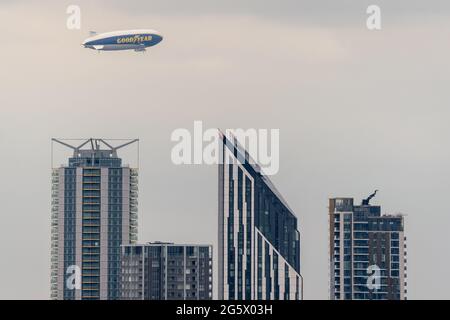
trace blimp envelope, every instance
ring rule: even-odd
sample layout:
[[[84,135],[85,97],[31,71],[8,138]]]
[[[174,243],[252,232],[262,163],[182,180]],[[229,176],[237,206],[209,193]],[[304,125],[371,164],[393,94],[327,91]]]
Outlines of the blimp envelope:
[[[163,39],[162,35],[155,30],[149,29],[139,29],[137,30],[126,30],[103,33],[94,35],[86,39],[81,45],[87,48],[95,50],[108,51],[132,50],[139,51],[145,51],[146,48],[154,46],[160,43]]]

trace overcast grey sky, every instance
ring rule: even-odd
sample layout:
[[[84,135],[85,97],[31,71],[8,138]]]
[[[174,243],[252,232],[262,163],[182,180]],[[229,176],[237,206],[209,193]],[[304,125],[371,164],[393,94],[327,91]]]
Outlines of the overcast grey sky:
[[[50,227],[50,137],[137,137],[141,138],[140,218],[139,241],[162,240],[216,244],[217,214],[217,171],[215,167],[191,166],[177,167],[170,162],[170,133],[177,128],[192,129],[194,120],[202,120],[207,128],[280,128],[280,173],[271,178],[298,216],[302,239],[302,271],[305,281],[305,299],[328,299],[328,251],[327,198],[341,196],[367,197],[374,189],[382,190],[374,202],[381,205],[384,213],[406,213],[406,231],[408,238],[408,294],[411,299],[449,298],[447,272],[450,252],[448,198],[450,191],[449,107],[450,3],[445,1],[244,1],[171,0],[151,1],[45,1],[3,0],[0,4],[1,47],[0,54],[0,215],[0,298],[48,299],[49,295]],[[131,52],[97,53],[79,46],[90,30],[107,31],[133,28],[155,28],[164,34],[164,41],[144,54]],[[382,31],[371,32],[366,29],[366,9],[368,4],[379,4],[382,10]],[[82,31],[66,30],[66,6],[77,3],[82,8]]]

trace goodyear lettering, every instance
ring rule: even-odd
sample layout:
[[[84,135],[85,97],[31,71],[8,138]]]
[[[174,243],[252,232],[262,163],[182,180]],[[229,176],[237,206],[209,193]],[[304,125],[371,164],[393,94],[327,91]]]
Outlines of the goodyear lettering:
[[[134,35],[136,36],[120,37],[117,40],[118,45],[119,44],[133,44],[140,43],[153,40],[151,35],[144,36],[138,35]]]

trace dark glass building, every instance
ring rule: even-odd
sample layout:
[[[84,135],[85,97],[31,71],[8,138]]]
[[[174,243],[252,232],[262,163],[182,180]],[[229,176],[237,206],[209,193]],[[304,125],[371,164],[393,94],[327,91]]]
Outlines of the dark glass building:
[[[212,246],[206,245],[182,245],[156,242],[139,245],[126,245],[122,247],[122,300],[212,300]]]
[[[359,205],[354,205],[353,198],[335,198],[329,200],[330,234],[330,299],[335,300],[406,300],[406,238],[404,234],[404,219],[402,215],[381,215],[381,206],[373,206],[369,203],[374,194]]]
[[[297,228],[297,218],[286,202],[267,177],[263,175],[258,165],[253,162],[248,154],[238,143],[234,137],[228,137],[221,133],[221,152],[219,170],[219,225],[218,298],[228,300],[293,300],[302,299],[302,278],[300,274],[300,234]]]
[[[117,147],[112,147],[107,141],[100,139],[89,139],[78,146],[73,146],[55,139],[53,140],[73,150],[73,156],[68,159],[68,165],[53,169],[52,176],[52,223],[51,266],[51,299],[99,300],[120,299],[121,245],[133,243],[137,240],[138,174],[138,170],[122,165],[122,160],[117,155],[117,150],[137,141],[133,140]],[[81,288],[70,288],[67,283],[75,268],[81,272]]]

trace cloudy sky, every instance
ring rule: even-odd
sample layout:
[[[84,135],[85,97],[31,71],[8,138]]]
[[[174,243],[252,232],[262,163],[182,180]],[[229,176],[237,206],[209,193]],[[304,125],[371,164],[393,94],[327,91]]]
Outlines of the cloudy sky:
[[[278,1],[237,0],[143,1],[46,1],[2,0],[0,4],[1,47],[0,54],[0,216],[0,298],[48,299],[49,295],[50,195],[51,137],[140,137],[140,241],[160,240],[216,244],[217,206],[217,168],[205,166],[174,166],[170,159],[172,131],[178,128],[192,129],[194,120],[202,120],[206,128],[280,128],[280,171],[272,180],[297,214],[302,235],[302,271],[305,281],[305,299],[328,299],[328,248],[327,201],[328,197],[351,196],[359,200],[377,189],[381,190],[374,203],[382,205],[383,213],[406,213],[406,231],[408,238],[408,294],[411,299],[449,298],[447,273],[450,249],[448,196],[450,192],[449,106],[450,4],[446,1]],[[79,46],[91,30],[106,31],[134,28],[155,28],[164,34],[164,41],[144,54],[131,52],[97,53]],[[368,31],[366,27],[366,9],[369,4],[379,4],[382,10],[382,31]],[[66,8],[72,4],[80,5],[82,12],[82,30],[68,30]]]

